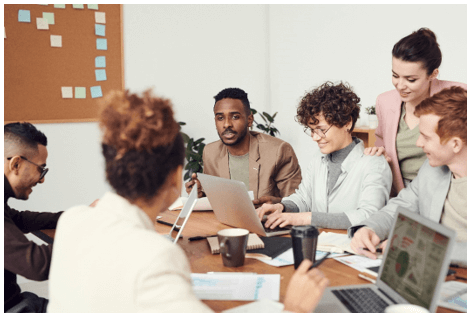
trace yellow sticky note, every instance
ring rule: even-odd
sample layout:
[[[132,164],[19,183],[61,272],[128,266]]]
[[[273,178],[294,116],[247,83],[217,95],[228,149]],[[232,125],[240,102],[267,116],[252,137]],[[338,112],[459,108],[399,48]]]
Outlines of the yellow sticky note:
[[[37,28],[39,30],[48,30],[49,28],[49,24],[47,19],[38,17],[36,18]]]
[[[62,47],[62,36],[60,35],[51,35],[50,37],[51,47]]]
[[[64,98],[73,98],[73,88],[71,87],[61,87],[62,97],[62,98],[66,99]]]
[[[95,12],[95,22],[98,23],[104,24],[106,23],[106,19],[105,12]]]

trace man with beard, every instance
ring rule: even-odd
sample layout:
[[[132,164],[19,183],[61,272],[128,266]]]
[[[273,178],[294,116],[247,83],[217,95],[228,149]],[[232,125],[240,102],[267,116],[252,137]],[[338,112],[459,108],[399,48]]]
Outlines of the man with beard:
[[[281,198],[292,194],[298,186],[301,180],[301,170],[296,156],[293,149],[288,143],[269,135],[249,130],[254,120],[246,92],[238,88],[226,88],[215,96],[214,114],[216,127],[220,140],[206,145],[203,154],[203,173],[244,182],[248,190],[254,193],[254,203],[257,207],[263,203],[279,203]],[[188,194],[197,182],[199,197],[206,196],[195,173],[191,180],[185,184]]]
[[[30,123],[11,123],[4,126],[4,312],[46,312],[48,300],[29,292],[22,293],[16,279],[16,275],[21,275],[31,280],[42,281],[48,279],[52,252],[52,245],[40,245],[28,240],[24,233],[45,229],[54,229],[62,212],[56,213],[20,211],[10,208],[7,202],[10,197],[19,200],[27,200],[37,184],[42,184],[48,171],[46,164],[48,154],[47,149],[47,137]]]

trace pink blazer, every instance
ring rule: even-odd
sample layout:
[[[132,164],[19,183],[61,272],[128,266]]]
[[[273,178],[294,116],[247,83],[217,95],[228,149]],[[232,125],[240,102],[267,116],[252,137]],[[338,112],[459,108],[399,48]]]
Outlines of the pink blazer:
[[[400,190],[404,188],[404,184],[399,165],[396,147],[396,138],[401,112],[401,99],[397,90],[391,90],[378,96],[376,102],[376,112],[378,119],[378,126],[375,133],[376,135],[376,139],[375,146],[379,147],[382,146],[386,149],[386,152],[392,160],[391,166],[393,178],[392,196],[396,196]],[[431,84],[430,92],[431,96],[445,88],[453,86],[460,86],[467,90],[467,85],[462,83],[434,79]]]

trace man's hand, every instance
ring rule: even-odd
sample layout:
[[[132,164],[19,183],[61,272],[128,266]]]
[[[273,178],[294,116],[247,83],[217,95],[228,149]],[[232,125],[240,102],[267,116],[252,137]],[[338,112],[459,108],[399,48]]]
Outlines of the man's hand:
[[[379,156],[383,154],[388,163],[391,163],[392,161],[391,159],[386,152],[385,148],[382,146],[380,147],[369,147],[364,149],[364,154],[373,156],[374,155]]]
[[[185,184],[186,191],[189,195],[195,183],[196,185],[197,183],[198,198],[204,197],[203,196],[203,192],[201,184],[197,178],[197,177],[196,173],[193,173],[191,177],[191,180]]]
[[[282,213],[283,209],[284,208],[282,204],[279,203],[275,204],[266,204],[266,203],[257,209],[256,210],[260,220],[262,221],[263,218],[265,214],[268,214],[278,212]]]
[[[380,239],[374,231],[366,227],[362,227],[356,231],[351,241],[350,245],[353,251],[359,254],[364,255],[372,259],[377,259],[376,252],[376,246],[380,243]],[[384,241],[380,247],[380,248],[384,249],[387,241]],[[363,249],[367,247],[367,250]]]
[[[312,264],[313,263],[305,258],[293,275],[288,286],[284,302],[285,310],[293,312],[313,312],[320,300],[325,289],[329,285],[329,280],[324,276],[322,272],[315,268],[310,270],[309,269]]]
[[[265,203],[269,204],[273,204],[280,203],[282,198],[277,197],[273,196],[261,196],[263,197],[259,197],[259,198],[252,201],[255,207],[257,208],[261,206],[261,205]]]

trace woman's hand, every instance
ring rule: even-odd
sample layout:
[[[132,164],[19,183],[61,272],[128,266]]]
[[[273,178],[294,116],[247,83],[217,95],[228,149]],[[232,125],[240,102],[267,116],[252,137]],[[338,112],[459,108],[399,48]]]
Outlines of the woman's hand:
[[[329,281],[320,270],[316,269],[316,268],[309,270],[312,264],[313,263],[305,258],[293,275],[288,285],[284,302],[285,310],[293,312],[313,312],[320,300],[326,287],[328,286]]]
[[[388,163],[391,163],[392,160],[391,159],[386,152],[385,148],[382,146],[380,147],[369,147],[364,149],[364,154],[374,156],[374,155],[379,156],[383,154]]]
[[[307,225],[311,224],[311,218],[312,212],[295,213],[291,213],[287,212],[286,213],[278,212],[274,212],[267,217],[267,220],[264,225],[267,228],[273,229],[278,226],[283,227],[290,225],[296,226],[303,225]]]

